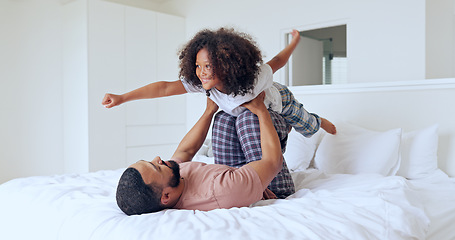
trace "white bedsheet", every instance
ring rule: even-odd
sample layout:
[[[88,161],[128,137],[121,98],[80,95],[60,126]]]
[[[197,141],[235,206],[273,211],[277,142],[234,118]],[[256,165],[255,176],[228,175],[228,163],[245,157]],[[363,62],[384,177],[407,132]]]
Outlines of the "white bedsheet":
[[[442,240],[444,239],[451,240],[455,239],[455,232],[453,225],[455,222],[455,178],[449,178],[446,174],[441,171],[439,171],[424,179],[414,180],[409,181],[411,188],[415,190],[418,194],[418,198],[431,222],[429,231],[428,231],[426,239],[431,240]]]
[[[424,239],[429,229],[429,219],[416,194],[415,188],[402,177],[384,177],[377,175],[327,175],[314,171],[293,173],[298,191],[287,199],[261,201],[250,207],[214,210],[209,212],[185,210],[167,210],[156,213],[128,217],[119,210],[115,202],[115,191],[117,182],[123,169],[115,171],[101,171],[89,174],[23,178],[10,181],[0,186],[0,239],[149,239],[153,238],[174,239],[351,239]]]

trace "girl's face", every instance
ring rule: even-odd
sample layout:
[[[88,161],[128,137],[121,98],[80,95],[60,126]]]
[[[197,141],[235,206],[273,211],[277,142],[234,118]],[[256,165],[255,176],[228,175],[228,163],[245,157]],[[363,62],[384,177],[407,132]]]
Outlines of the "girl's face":
[[[219,78],[214,75],[208,52],[206,48],[202,48],[197,54],[196,59],[196,74],[200,80],[204,89],[207,90],[211,89],[215,87],[218,90],[222,92],[223,87],[222,83],[219,79]]]

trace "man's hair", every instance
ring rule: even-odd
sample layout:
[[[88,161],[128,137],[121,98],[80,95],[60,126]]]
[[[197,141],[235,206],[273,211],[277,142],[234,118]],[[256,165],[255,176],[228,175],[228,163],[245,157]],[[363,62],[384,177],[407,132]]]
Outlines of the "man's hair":
[[[142,177],[138,170],[134,168],[127,168],[123,173],[119,181],[116,194],[116,200],[119,207],[125,214],[130,215],[139,215],[139,214],[155,212],[162,210],[165,208],[161,203],[161,198],[162,188],[160,188],[151,184],[148,185],[144,182]]]

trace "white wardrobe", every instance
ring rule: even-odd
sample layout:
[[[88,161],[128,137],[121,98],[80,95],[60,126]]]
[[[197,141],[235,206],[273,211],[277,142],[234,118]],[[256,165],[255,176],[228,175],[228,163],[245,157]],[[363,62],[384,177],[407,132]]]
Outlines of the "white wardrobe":
[[[185,27],[183,18],[100,0],[69,1],[64,7],[64,26],[63,35],[64,51],[63,55],[64,67],[63,75],[64,87],[64,150],[65,172],[82,172],[121,168],[141,159],[151,159],[158,155],[165,159],[170,157],[186,131],[186,109],[185,96],[175,96],[161,99],[135,101],[110,109],[105,109],[101,102],[105,92],[120,94],[159,80],[176,80],[178,76],[178,51],[185,40]]]

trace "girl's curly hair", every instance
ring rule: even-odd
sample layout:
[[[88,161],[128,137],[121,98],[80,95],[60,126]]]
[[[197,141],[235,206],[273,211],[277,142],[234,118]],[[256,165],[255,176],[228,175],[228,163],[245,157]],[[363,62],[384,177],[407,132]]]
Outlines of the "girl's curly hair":
[[[221,28],[215,31],[205,29],[198,32],[182,49],[179,54],[180,66],[179,77],[196,87],[202,88],[202,85],[196,74],[196,55],[201,49],[206,48],[209,53],[209,56],[213,73],[222,81],[224,93],[235,96],[238,95],[244,95],[252,90],[256,79],[259,73],[259,67],[263,62],[261,53],[255,42],[250,35],[236,31],[230,28]]]

